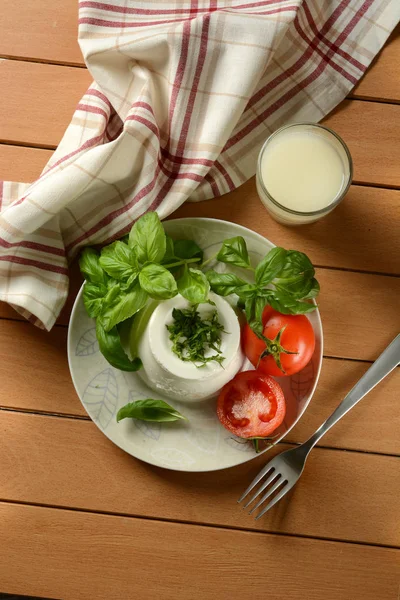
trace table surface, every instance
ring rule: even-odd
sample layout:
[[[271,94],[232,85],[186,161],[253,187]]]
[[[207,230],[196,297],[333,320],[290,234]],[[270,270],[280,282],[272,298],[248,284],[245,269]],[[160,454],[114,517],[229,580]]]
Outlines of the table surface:
[[[50,334],[34,328],[3,303],[0,312],[0,592],[77,600],[81,598],[202,599],[270,598],[277,600],[398,600],[400,590],[400,404],[399,400],[400,368],[389,377],[326,436],[310,456],[305,472],[294,492],[257,523],[237,507],[236,499],[266,461],[265,455],[234,469],[208,474],[186,474],[160,470],[137,461],[113,445],[88,418],[72,386],[67,363],[66,344],[68,315],[81,279],[75,269],[67,307]],[[357,88],[324,122],[338,132],[349,145],[355,164],[354,182],[347,197],[336,211],[317,224],[290,230],[272,221],[259,202],[253,180],[223,198],[182,207],[175,216],[206,216],[230,220],[253,229],[278,244],[307,252],[317,267],[321,287],[320,306],[325,338],[325,356],[319,386],[306,414],[278,450],[305,440],[323,421],[399,330],[400,264],[399,232],[400,208],[400,31],[399,27]],[[2,0],[0,11],[0,147],[0,180],[34,181],[58,144],[75,106],[91,81],[76,41],[77,21],[76,2]]]

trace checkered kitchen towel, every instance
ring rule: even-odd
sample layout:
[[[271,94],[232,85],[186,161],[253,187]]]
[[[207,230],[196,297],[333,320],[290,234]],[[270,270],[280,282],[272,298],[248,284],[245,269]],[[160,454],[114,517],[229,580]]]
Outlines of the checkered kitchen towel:
[[[81,0],[79,4],[79,41],[94,82],[84,95],[60,144],[40,178],[31,185],[4,182],[0,187],[0,297],[36,324],[50,330],[64,304],[68,289],[68,262],[83,245],[108,242],[126,233],[135,219],[148,210],[156,210],[165,218],[187,199],[195,201],[218,196],[236,188],[255,173],[257,153],[266,137],[276,128],[290,121],[319,121],[341,101],[360,78],[400,18],[400,0],[109,0],[105,2]]]

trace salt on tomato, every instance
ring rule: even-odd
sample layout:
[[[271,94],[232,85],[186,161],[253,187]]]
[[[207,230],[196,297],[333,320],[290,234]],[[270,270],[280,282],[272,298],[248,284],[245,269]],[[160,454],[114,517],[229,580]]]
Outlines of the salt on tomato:
[[[267,437],[282,424],[286,411],[285,399],[281,387],[273,378],[258,371],[245,371],[238,374],[221,389],[217,405],[217,415],[223,426],[238,437],[246,438]]]
[[[287,376],[295,374],[305,367],[311,359],[315,348],[315,336],[311,323],[305,315],[284,315],[267,305],[262,316],[263,328],[263,335],[271,341],[269,354],[260,359],[261,355],[267,350],[266,343],[255,334],[247,323],[244,328],[242,334],[243,349],[247,357],[254,366],[263,373],[273,376]],[[289,352],[285,355],[281,348]],[[277,362],[281,364],[282,369],[278,366]]]

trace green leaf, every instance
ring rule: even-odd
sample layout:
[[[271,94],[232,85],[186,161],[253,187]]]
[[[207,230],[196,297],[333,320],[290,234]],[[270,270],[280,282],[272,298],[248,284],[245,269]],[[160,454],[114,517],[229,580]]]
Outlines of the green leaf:
[[[108,282],[107,288],[108,290],[106,296],[105,294],[103,306],[106,307],[111,306],[118,297],[120,294],[120,285],[114,280],[112,280]]]
[[[206,276],[210,284],[212,290],[216,293],[221,296],[227,296],[233,293],[235,293],[237,288],[246,285],[246,282],[234,274],[232,273],[219,273],[213,270],[209,270],[206,274]]]
[[[318,282],[315,278],[312,278],[310,282],[310,288],[307,294],[301,297],[302,300],[311,299],[316,298],[318,295],[320,291],[320,286]]]
[[[262,315],[265,307],[267,303],[265,298],[263,297],[258,296],[255,300],[254,312],[255,316],[255,320],[261,324],[262,326]]]
[[[82,252],[80,256],[79,263],[80,270],[86,280],[90,281],[91,283],[102,284],[106,283],[107,277],[106,273],[103,270],[99,263],[99,253],[92,248],[85,248]]]
[[[102,322],[106,331],[110,331],[114,326],[131,317],[144,307],[148,299],[148,295],[140,286],[137,281],[136,284],[132,290],[126,293],[120,294],[117,302],[105,309],[102,315]]]
[[[100,315],[103,307],[104,298],[107,293],[107,287],[103,284],[98,285],[89,281],[86,281],[83,288],[83,300],[85,308],[88,314],[91,318],[95,318]]]
[[[149,264],[142,269],[139,275],[139,282],[142,287],[152,298],[159,299],[166,299],[174,297],[178,291],[176,282],[172,274],[166,269],[160,265],[154,264]]]
[[[271,290],[268,299],[268,304],[272,306],[274,309],[283,314],[294,314],[292,315],[310,313],[316,309],[316,305],[306,302],[302,302],[298,301],[289,294],[279,291]]]
[[[118,280],[125,280],[129,278],[132,280],[132,276],[134,277],[138,275],[138,264],[136,256],[133,250],[129,246],[124,243],[118,241],[103,248],[101,254],[99,262],[101,267],[112,277]]]
[[[174,242],[172,238],[168,235],[166,235],[166,249],[165,254],[163,258],[163,263],[165,263],[172,262],[176,257],[174,251]]]
[[[176,240],[174,243],[174,253],[176,257],[183,259],[200,258],[199,262],[203,260],[203,250],[192,240]]]
[[[166,249],[166,236],[160,220],[156,212],[149,212],[138,219],[131,230],[129,237],[129,246],[134,249],[138,260],[143,264],[147,262],[160,263],[165,255]]]
[[[264,286],[268,284],[276,277],[277,277],[284,267],[286,262],[287,250],[277,247],[269,251],[262,261],[257,266],[255,272],[255,278],[257,285]]]
[[[118,331],[116,327],[112,328],[109,332],[106,332],[100,320],[97,318],[96,325],[96,334],[100,350],[103,355],[112,366],[123,371],[136,371],[141,368],[142,364],[141,360],[138,357],[131,361],[123,349]]]
[[[199,270],[190,268],[188,268],[186,264],[182,277],[177,282],[178,292],[192,304],[199,304],[207,301],[210,289],[210,285],[204,273]]]
[[[184,419],[185,420],[184,416],[164,401],[160,400],[147,399],[145,400],[138,400],[127,404],[119,410],[116,417],[118,422],[126,418],[132,418],[145,421],[156,422],[171,422]]]
[[[298,283],[305,280],[311,279],[314,277],[315,271],[310,259],[304,253],[294,250],[288,250],[286,257],[286,263],[283,269],[279,275],[274,281],[278,284],[282,284]]]
[[[287,282],[280,283],[274,282],[275,287],[278,292],[291,295],[295,299],[300,300],[312,298],[316,297],[318,295],[320,288],[318,283],[315,278],[307,279],[303,278],[299,281],[292,282],[286,283]]]
[[[238,237],[231,238],[224,241],[220,250],[217,256],[217,260],[240,267],[247,268],[251,267],[245,239],[241,236],[236,236]]]
[[[254,298],[258,296],[259,295],[259,291],[258,287],[254,284],[246,284],[237,288],[236,288],[235,292],[239,297],[243,299],[250,298]]]

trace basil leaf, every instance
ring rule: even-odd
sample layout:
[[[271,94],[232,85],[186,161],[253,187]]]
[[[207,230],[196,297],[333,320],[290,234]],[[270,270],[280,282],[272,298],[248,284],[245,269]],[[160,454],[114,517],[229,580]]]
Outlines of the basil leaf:
[[[121,282],[120,286],[122,291],[125,292],[131,291],[132,286],[134,285],[138,277],[138,273],[134,273],[125,281]]]
[[[149,264],[142,269],[139,275],[139,282],[142,287],[152,298],[159,299],[166,299],[174,297],[178,291],[176,282],[172,274],[166,269],[160,265],[154,264]]]
[[[318,282],[315,278],[307,279],[303,278],[301,281],[297,281],[289,283],[281,283],[273,282],[277,290],[284,293],[289,294],[294,298],[298,300],[313,298],[317,296],[319,292],[320,288]]]
[[[131,361],[123,349],[118,331],[116,327],[112,328],[109,332],[106,332],[99,318],[96,322],[96,334],[100,350],[103,355],[112,366],[123,371],[136,371],[141,368],[142,364],[141,360],[138,357]]]
[[[148,295],[140,286],[137,281],[136,284],[130,292],[120,294],[118,301],[104,310],[101,318],[105,331],[110,331],[114,326],[131,317],[144,307],[148,299]]]
[[[103,306],[104,298],[107,293],[107,287],[103,284],[98,285],[90,282],[91,281],[86,281],[83,288],[83,300],[85,308],[88,314],[91,318],[95,318],[101,313]]]
[[[286,257],[286,263],[283,269],[279,275],[275,280],[277,284],[286,284],[299,282],[313,278],[315,273],[314,267],[308,257],[304,253],[293,250],[288,250]]]
[[[172,238],[168,235],[166,235],[166,250],[163,259],[163,263],[165,263],[172,262],[176,257],[174,251],[174,242]]]
[[[116,417],[118,422],[126,418],[132,418],[145,421],[156,422],[173,422],[181,419],[185,419],[185,417],[167,403],[161,400],[145,399],[147,400],[138,400],[127,404],[119,410]]]
[[[243,299],[250,298],[254,298],[258,296],[259,294],[259,290],[257,286],[253,284],[246,284],[239,287],[235,290],[235,292],[239,297]]]
[[[287,253],[285,249],[278,247],[271,249],[261,262],[257,266],[255,272],[255,278],[257,285],[264,286],[270,283],[274,278],[278,276],[285,266]]]
[[[311,282],[310,288],[307,294],[301,297],[302,300],[311,299],[316,298],[318,295],[320,291],[320,286],[318,282],[315,278],[312,278],[310,284]]]
[[[255,309],[254,307],[255,315],[255,320],[260,323],[261,323],[262,326],[262,315],[265,307],[267,303],[265,298],[261,297],[257,297],[255,300]]]
[[[113,304],[116,299],[120,294],[120,285],[113,280],[114,281],[109,282],[107,288],[108,289],[107,293],[104,298],[104,302],[103,305],[108,307],[109,306]]]
[[[217,260],[240,267],[246,268],[250,267],[250,262],[245,239],[241,236],[236,236],[238,237],[231,238],[224,241],[220,250],[217,256]]]
[[[177,258],[185,259],[198,258],[200,263],[203,259],[203,250],[192,240],[176,240],[174,243],[174,253]]]
[[[124,280],[138,274],[138,264],[136,256],[133,250],[124,243],[117,241],[110,245],[103,248],[101,254],[99,262],[101,267],[112,277],[119,280]]]
[[[129,237],[129,246],[134,249],[138,260],[142,264],[147,262],[160,263],[165,255],[166,249],[166,236],[162,225],[156,212],[148,212],[138,219],[131,230]]]
[[[90,281],[92,283],[101,284],[106,282],[107,277],[99,263],[99,253],[92,248],[85,248],[82,252],[80,256],[79,263],[80,270],[86,280]]]
[[[210,285],[204,273],[199,270],[188,268],[186,264],[182,277],[177,282],[178,292],[192,304],[198,304],[206,302],[209,295]]]
[[[254,298],[247,298],[245,302],[245,312],[247,321],[250,327],[258,334],[262,334],[263,330],[262,316],[266,303],[265,298],[259,297]]]
[[[295,299],[290,295],[279,291],[270,290],[270,294],[268,298],[268,302],[274,309],[283,314],[305,314],[314,311],[317,307],[313,304],[305,302],[300,302]]]
[[[236,292],[236,288],[246,285],[246,282],[234,274],[232,273],[219,273],[213,270],[209,270],[206,274],[206,276],[210,284],[212,290],[219,295],[223,296],[227,296],[231,294]]]

